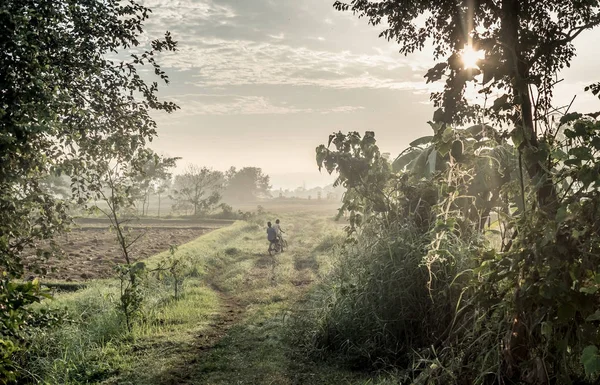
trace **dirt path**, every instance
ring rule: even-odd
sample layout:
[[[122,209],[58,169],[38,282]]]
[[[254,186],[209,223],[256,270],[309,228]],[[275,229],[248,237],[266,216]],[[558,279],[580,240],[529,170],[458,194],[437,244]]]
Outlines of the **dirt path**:
[[[321,362],[317,363],[298,358],[298,347],[291,346],[289,317],[295,306],[326,272],[330,263],[330,240],[340,232],[336,224],[321,216],[305,215],[285,220],[289,249],[273,257],[269,256],[263,228],[251,225],[234,236],[221,237],[204,258],[206,270],[200,285],[215,297],[215,306],[208,317],[182,326],[179,332],[163,337],[149,337],[147,342],[140,341],[142,357],[155,357],[158,359],[143,360],[127,377],[125,382],[118,378],[110,384],[155,385],[203,385],[266,384],[289,385],[312,384],[364,383],[364,376]],[[154,370],[147,365],[157,365]],[[154,364],[160,358],[161,363]]]
[[[192,376],[193,372],[188,369],[198,364],[206,353],[213,349],[218,342],[226,335],[232,326],[240,322],[244,318],[245,309],[236,298],[225,293],[212,283],[211,288],[218,293],[219,300],[222,305],[219,313],[215,315],[209,325],[209,329],[197,334],[191,344],[187,346],[187,351],[183,351],[179,352],[182,358],[179,362],[170,369],[164,376],[165,380],[160,383],[162,385],[190,385],[194,384]]]

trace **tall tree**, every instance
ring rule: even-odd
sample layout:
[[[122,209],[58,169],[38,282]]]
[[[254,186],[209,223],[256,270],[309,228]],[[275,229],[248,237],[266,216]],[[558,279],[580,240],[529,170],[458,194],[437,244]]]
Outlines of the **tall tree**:
[[[233,166],[227,173],[227,180],[226,189],[224,195],[225,200],[232,202],[248,202],[261,198],[270,196],[269,191],[271,187],[269,184],[270,180],[269,176],[263,173],[261,168],[253,167],[245,167],[237,171]]]
[[[0,147],[0,308],[11,311],[0,311],[0,357],[8,357],[5,336],[12,336],[15,342],[26,324],[24,305],[41,297],[30,285],[22,285],[12,280],[22,277],[25,268],[22,256],[24,249],[39,249],[39,255],[48,255],[40,249],[40,241],[49,239],[70,224],[65,205],[44,188],[43,182],[50,175],[68,174],[71,178],[72,193],[79,202],[85,202],[98,185],[88,184],[83,176],[108,158],[127,161],[136,157],[156,134],[156,125],[150,115],[149,110],[172,112],[178,108],[174,103],[160,101],[157,96],[158,82],[147,83],[138,72],[140,66],[149,66],[162,82],[168,83],[168,78],[155,59],[160,51],[175,51],[176,44],[168,33],[161,39],[152,41],[149,48],[138,47],[144,24],[151,10],[133,1],[68,0],[60,1],[9,0],[0,2]],[[138,53],[128,55],[126,59],[117,59],[119,53],[125,53],[135,46]],[[22,292],[28,300],[15,298],[13,294]]]
[[[366,0],[353,0],[348,4],[337,0],[333,6],[339,10],[351,10],[360,17],[366,17],[372,25],[386,25],[379,36],[399,42],[401,54],[409,54],[422,49],[429,43],[433,44],[436,63],[425,75],[428,83],[445,79],[444,91],[432,94],[431,98],[437,108],[434,121],[446,123],[480,122],[482,115],[497,123],[508,123],[512,125],[511,137],[522,155],[529,176],[539,182],[538,205],[552,211],[556,208],[556,193],[547,171],[548,157],[546,140],[556,128],[548,123],[557,72],[569,65],[576,52],[572,41],[583,32],[600,25],[600,4],[598,0],[578,1],[465,0],[443,1],[418,1],[404,2],[393,0],[370,1]],[[484,106],[469,105],[463,93],[470,82],[477,83],[480,92],[493,102]],[[469,50],[482,50],[486,55],[477,63],[479,68],[471,68],[462,57]],[[596,94],[600,93],[600,85],[586,87]]]
[[[142,211],[142,216],[147,214],[148,207],[151,193],[159,190],[164,194],[164,184],[172,179],[172,174],[171,170],[176,166],[176,161],[182,158],[174,157],[176,158],[158,156],[157,154],[151,153],[147,157],[144,163],[135,178],[135,187],[137,196],[136,200],[141,201]]]
[[[174,208],[179,208],[189,206],[193,207],[193,214],[196,215],[208,213],[216,207],[221,198],[221,191],[223,187],[224,177],[222,172],[211,170],[205,167],[200,167],[193,165],[189,165],[182,174],[175,176],[171,198],[177,202]]]

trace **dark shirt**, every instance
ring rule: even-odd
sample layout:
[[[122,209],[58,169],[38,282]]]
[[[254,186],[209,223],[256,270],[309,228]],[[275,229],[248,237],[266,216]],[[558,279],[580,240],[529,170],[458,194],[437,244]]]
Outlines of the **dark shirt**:
[[[277,237],[276,230],[272,227],[268,227],[267,230],[267,237],[269,241],[272,241],[276,239]]]

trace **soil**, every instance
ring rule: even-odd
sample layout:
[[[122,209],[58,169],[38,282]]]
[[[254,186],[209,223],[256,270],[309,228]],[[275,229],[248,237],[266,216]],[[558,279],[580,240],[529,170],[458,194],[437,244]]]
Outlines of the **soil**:
[[[57,241],[62,250],[62,256],[53,258],[44,264],[48,267],[47,274],[43,278],[47,280],[57,280],[71,282],[85,281],[95,279],[114,277],[113,267],[117,264],[126,262],[118,246],[115,232],[109,230],[104,222],[87,220],[67,234],[58,238]],[[133,261],[142,260],[159,253],[169,250],[171,245],[182,245],[216,228],[221,227],[227,223],[183,223],[172,221],[156,221],[152,223],[144,223],[144,228],[131,228],[130,233],[132,239],[141,236],[131,248],[131,256]]]

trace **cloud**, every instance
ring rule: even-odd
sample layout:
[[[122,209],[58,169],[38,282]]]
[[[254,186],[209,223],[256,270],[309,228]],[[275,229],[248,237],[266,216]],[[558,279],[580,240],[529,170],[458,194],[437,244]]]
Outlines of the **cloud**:
[[[170,29],[179,43],[178,52],[162,55],[160,62],[165,68],[185,72],[192,78],[187,84],[207,89],[244,85],[290,85],[340,89],[359,88],[375,88],[406,89],[415,83],[401,81],[424,67],[420,63],[398,54],[395,45],[383,42],[378,46],[369,45],[357,48],[353,24],[345,13],[334,12],[331,6],[315,0],[288,2],[261,0],[246,2],[225,0],[145,0],[144,4],[153,9],[153,15],[147,24],[149,34],[155,35]],[[376,34],[375,29],[369,28],[370,33]]]
[[[176,117],[181,117],[203,115],[252,115],[275,114],[321,113],[319,114],[340,113],[348,113],[363,109],[363,106],[350,106],[346,105],[330,107],[309,108],[293,106],[286,102],[276,102],[271,99],[264,96],[223,94],[182,94],[170,96],[169,100],[174,102],[181,107],[181,111],[178,111]]]
[[[363,88],[413,89],[417,92],[430,88],[421,81],[403,81],[413,75],[412,64],[404,58],[378,54],[358,54],[347,51],[334,52],[267,42],[198,38],[195,44],[182,47],[179,51],[160,59],[163,65],[182,71],[191,71],[189,84],[204,88],[249,85],[280,85],[313,86],[338,89]]]

